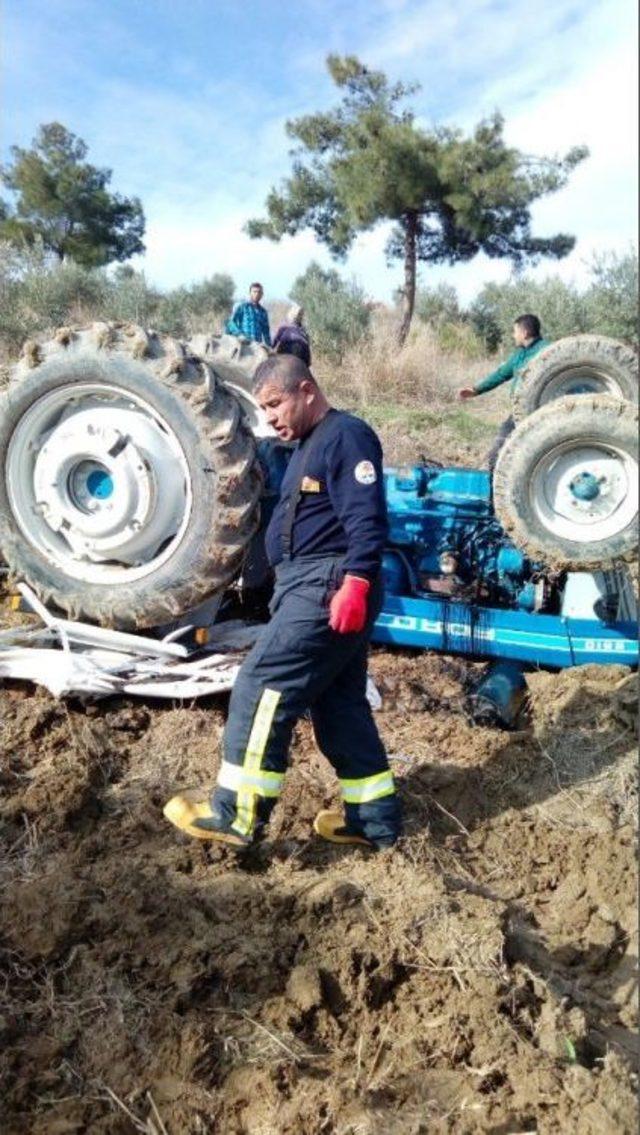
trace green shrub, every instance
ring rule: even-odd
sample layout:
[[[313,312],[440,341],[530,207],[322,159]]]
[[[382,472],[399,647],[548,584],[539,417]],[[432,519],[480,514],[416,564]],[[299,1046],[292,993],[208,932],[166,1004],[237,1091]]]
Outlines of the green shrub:
[[[211,277],[193,285],[179,287],[160,296],[154,315],[154,325],[156,329],[179,337],[188,338],[196,332],[212,332],[219,329],[222,316],[230,313],[232,307],[235,287],[233,279],[225,274],[215,274]]]
[[[473,359],[483,356],[486,351],[485,343],[480,338],[467,313],[461,307],[456,289],[451,284],[441,283],[432,288],[420,288],[416,294],[415,311],[418,326],[423,322],[433,329],[440,349],[446,354],[457,354]]]
[[[503,284],[490,283],[483,287],[469,309],[471,321],[478,335],[490,350],[510,345],[510,335],[514,318],[528,311],[540,316],[544,336],[555,339],[581,332],[599,333],[628,341],[637,340],[638,282],[638,265],[635,253],[630,250],[622,255],[614,252],[594,256],[590,266],[591,279],[586,289],[579,291],[574,284],[566,282],[554,275],[538,282],[525,276],[512,279]]]
[[[127,265],[117,267],[110,278],[108,292],[104,308],[99,314],[100,318],[126,322],[134,322],[146,327],[153,325],[161,297],[159,292],[148,284],[143,272],[137,272]]]
[[[0,340],[6,349],[10,352],[15,349],[26,336],[24,324],[24,316],[20,309],[20,287],[19,283],[21,268],[21,258],[14,247],[7,242],[0,242]]]
[[[456,322],[445,322],[437,328],[437,343],[443,353],[461,355],[469,359],[477,359],[485,356],[486,350],[485,346],[478,336],[473,326],[469,322],[460,321]]]
[[[29,251],[13,253],[4,248],[0,261],[0,337],[10,349],[15,350],[25,338],[54,326],[82,318],[85,312],[103,312],[108,302],[109,281],[105,271],[85,269],[71,262],[53,261],[39,246]]]
[[[75,312],[87,310],[100,312],[108,304],[109,282],[105,272],[83,268],[71,262],[62,264],[47,272],[41,273],[37,272],[31,273],[21,282],[21,302],[26,310],[32,312],[39,328],[61,324],[73,317]]]
[[[181,287],[172,290],[160,296],[153,317],[154,328],[158,331],[180,338],[188,338],[187,288]]]
[[[540,282],[522,276],[503,284],[491,283],[484,286],[470,307],[471,322],[478,335],[490,350],[510,345],[513,322],[520,315],[528,312],[538,315],[542,324],[543,334],[550,339],[556,339],[582,331],[588,330],[584,299],[574,286],[565,282],[558,277],[548,277]]]
[[[325,355],[335,362],[339,361],[347,349],[355,345],[367,335],[371,320],[371,310],[367,304],[364,291],[355,281],[344,281],[336,270],[324,270],[316,262],[312,262],[303,274],[295,280],[291,290],[291,297],[304,308],[306,325],[310,332],[312,352]]]
[[[588,329],[616,338],[635,343],[638,338],[638,259],[634,250],[630,249],[626,254],[606,253],[594,257],[591,264],[592,282],[584,297]]]
[[[419,288],[416,295],[415,304],[415,314],[417,318],[433,327],[438,328],[444,324],[455,324],[463,321],[464,314],[460,306],[458,295],[456,290],[453,286],[446,283],[441,283],[432,288]]]
[[[235,286],[231,276],[221,273],[217,273],[212,276],[192,285],[186,289],[188,309],[191,317],[206,317],[212,313],[216,316],[229,313],[233,305]]]
[[[0,245],[0,341],[10,353],[15,353],[26,338],[67,323],[109,319],[136,323],[187,339],[196,331],[213,331],[223,315],[231,309],[235,284],[230,276],[219,273],[187,287],[180,287],[164,293],[149,285],[143,272],[137,272],[129,265],[120,265],[111,273],[103,269],[86,269],[70,261],[61,263],[38,245],[30,249],[20,249],[4,243]]]

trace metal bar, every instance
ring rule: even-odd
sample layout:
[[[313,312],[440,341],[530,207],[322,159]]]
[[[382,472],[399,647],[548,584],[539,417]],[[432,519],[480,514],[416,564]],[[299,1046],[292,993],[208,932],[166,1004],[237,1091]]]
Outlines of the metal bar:
[[[438,597],[408,598],[388,596],[373,631],[372,641],[466,655],[481,658],[500,658],[517,660],[535,665],[562,668],[577,664],[617,662],[632,666],[638,664],[638,644],[635,628],[627,623],[607,625],[597,620],[575,620],[565,617],[523,612],[510,609],[485,608]]]
[[[66,635],[69,641],[88,646],[102,647],[147,657],[186,658],[189,652],[183,644],[161,641],[146,637],[59,618],[52,615],[25,583],[18,583],[18,589],[34,612],[38,614],[49,628],[57,630],[62,636]]]

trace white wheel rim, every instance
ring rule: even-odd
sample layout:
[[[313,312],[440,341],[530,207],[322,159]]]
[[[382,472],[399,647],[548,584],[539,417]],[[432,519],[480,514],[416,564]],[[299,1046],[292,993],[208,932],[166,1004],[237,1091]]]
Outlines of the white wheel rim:
[[[225,388],[235,395],[240,404],[245,416],[247,424],[256,438],[260,440],[265,438],[277,439],[278,435],[275,429],[268,425],[265,415],[254,396],[242,387],[229,381],[224,381]]]
[[[10,505],[18,526],[30,545],[69,577],[89,583],[127,584],[149,575],[170,558],[182,540],[192,509],[192,486],[186,454],[172,426],[146,401],[120,387],[89,382],[64,386],[45,394],[24,413],[12,436],[7,452],[6,475]]]
[[[613,537],[624,531],[634,522],[638,512],[638,462],[631,454],[613,446],[589,439],[578,442],[570,441],[551,450],[539,460],[531,476],[529,490],[531,504],[536,515],[550,534],[580,544],[596,543]]]
[[[566,368],[550,379],[545,385],[540,395],[539,404],[541,406],[561,397],[585,394],[609,394],[619,398],[623,398],[623,391],[618,381],[610,375],[600,371],[595,367],[585,364]]]

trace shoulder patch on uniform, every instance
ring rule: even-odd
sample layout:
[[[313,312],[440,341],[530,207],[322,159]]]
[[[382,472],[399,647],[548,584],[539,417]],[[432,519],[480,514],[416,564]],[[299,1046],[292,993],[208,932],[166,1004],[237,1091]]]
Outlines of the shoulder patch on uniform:
[[[375,483],[377,479],[376,471],[372,462],[368,460],[363,460],[357,464],[354,471],[354,475],[357,482],[361,484],[368,485]]]

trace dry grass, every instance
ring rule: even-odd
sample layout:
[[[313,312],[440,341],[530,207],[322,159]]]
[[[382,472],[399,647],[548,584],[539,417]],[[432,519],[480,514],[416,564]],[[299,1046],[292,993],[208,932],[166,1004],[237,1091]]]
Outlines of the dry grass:
[[[439,345],[437,334],[431,327],[416,320],[403,347],[399,349],[396,341],[397,319],[391,311],[380,311],[375,314],[371,335],[349,350],[338,367],[321,358],[316,360],[315,371],[329,394],[355,407],[364,408],[383,401],[401,404],[408,407],[420,407],[450,404],[455,401],[458,388],[471,384],[491,367],[490,359],[473,359],[463,352],[446,354]]]
[[[462,352],[452,353],[443,351],[433,328],[416,321],[404,346],[399,350],[396,341],[396,323],[390,311],[377,312],[371,336],[346,353],[341,364],[336,365],[321,357],[314,358],[314,373],[334,404],[363,416],[381,435],[387,464],[413,462],[421,456],[447,464],[482,465],[498,422],[508,415],[508,393],[502,387],[498,393],[477,402],[461,404],[456,396],[460,388],[471,385],[496,365],[492,358],[471,358]]]
[[[15,361],[15,352],[11,352],[8,346],[3,341],[0,337],[0,391],[8,384],[9,380],[11,366]]]

